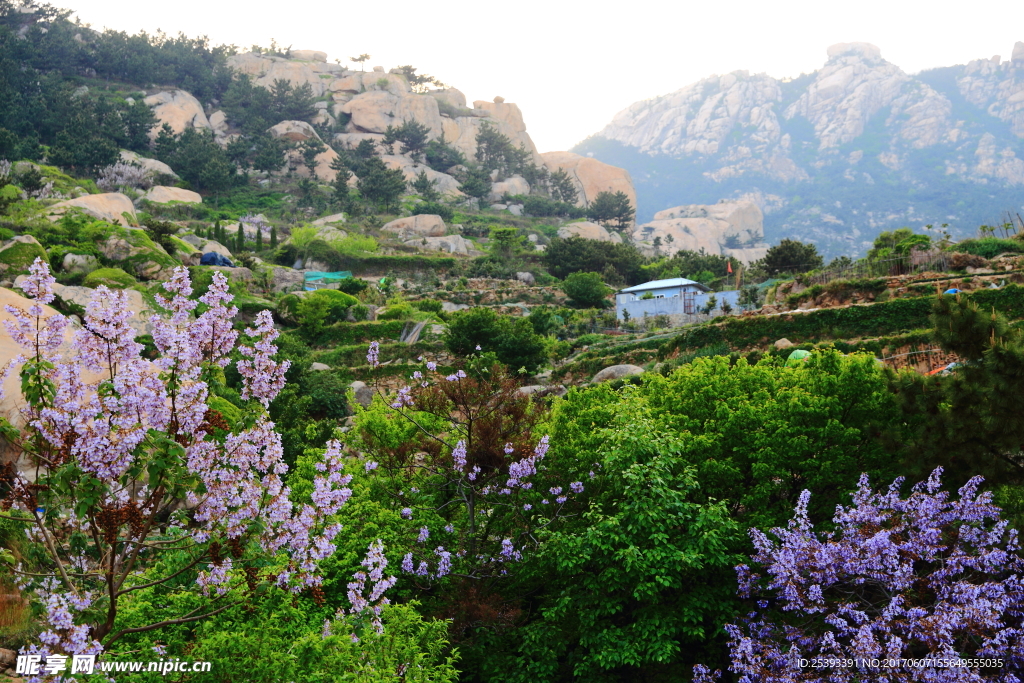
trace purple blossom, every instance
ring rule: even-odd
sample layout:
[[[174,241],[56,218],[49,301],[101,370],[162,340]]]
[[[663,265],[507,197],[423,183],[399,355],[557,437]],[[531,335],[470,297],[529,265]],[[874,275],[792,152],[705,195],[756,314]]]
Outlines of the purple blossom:
[[[411,519],[413,514],[412,508],[404,507],[400,512],[401,517],[405,519]]]
[[[459,440],[452,452],[452,455],[454,467],[457,471],[463,472],[467,464],[467,455],[466,444],[464,440]],[[479,471],[478,468],[474,467],[474,471]],[[471,479],[475,479],[475,476],[471,476]]]
[[[445,550],[443,546],[439,546],[435,549],[435,553],[439,558],[437,570],[437,577],[443,577],[450,573],[451,567],[451,553]]]
[[[428,540],[430,534],[428,527],[421,527],[417,538],[417,542],[422,543]]]
[[[407,386],[399,389],[397,393],[394,401],[390,404],[392,408],[400,409],[404,407],[412,407],[414,404],[411,394],[411,388]]]
[[[413,556],[411,552],[406,554],[403,558],[401,565],[403,572],[409,573],[413,573],[414,569],[413,562]]]
[[[371,622],[378,633],[383,633],[383,627],[379,616],[384,605],[389,604],[389,599],[384,597],[384,593],[396,583],[397,577],[391,576],[384,578],[384,572],[388,563],[383,551],[383,541],[379,539],[369,545],[367,554],[361,564],[369,572],[359,571],[353,575],[353,581],[347,584],[349,601],[351,605],[350,614],[358,614],[369,613],[371,617]],[[369,580],[370,595],[364,595]]]
[[[365,472],[368,473],[378,468],[379,464],[374,461],[367,461],[364,466]]]
[[[584,491],[584,486],[581,481],[577,481],[570,483],[570,490],[574,493],[579,494]]]
[[[976,476],[960,489],[957,501],[940,489],[941,469],[936,469],[927,481],[916,484],[905,499],[900,493],[902,479],[898,479],[884,492],[873,492],[866,476],[862,476],[851,507],[837,506],[833,532],[816,533],[807,513],[810,494],[805,490],[787,527],[771,530],[776,540],[757,530],[750,531],[756,552],[751,560],[766,573],[763,577],[745,564],[737,567],[740,595],[757,599],[760,610],[768,604],[764,598],[772,595],[783,613],[793,614],[793,623],[774,623],[753,612],[742,625],[728,625],[733,672],[750,683],[830,680],[840,682],[897,680],[918,681],[1017,681],[1016,674],[1024,665],[1024,560],[1020,557],[1018,536],[992,503],[991,493],[979,493],[981,478]],[[800,656],[839,659],[1003,659],[1003,666],[980,677],[970,668],[938,668],[907,663],[891,668],[857,666],[816,671],[798,666]],[[703,666],[694,679],[708,683],[713,675]]]
[[[379,342],[375,341],[370,343],[367,355],[367,362],[371,368],[375,368],[379,366]]]

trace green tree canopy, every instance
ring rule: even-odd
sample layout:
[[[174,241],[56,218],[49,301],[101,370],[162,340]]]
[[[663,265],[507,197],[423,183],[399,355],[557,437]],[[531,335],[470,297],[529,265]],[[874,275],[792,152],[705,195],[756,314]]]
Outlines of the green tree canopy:
[[[762,260],[764,268],[770,277],[786,273],[801,273],[820,268],[823,263],[823,259],[818,253],[815,245],[801,242],[796,240],[783,239],[779,244],[770,248]]]
[[[574,305],[584,308],[600,308],[606,305],[606,297],[613,291],[604,284],[600,274],[592,272],[575,272],[566,278],[561,287]]]
[[[514,372],[522,368],[532,373],[544,360],[544,345],[542,337],[535,332],[528,318],[516,318],[499,315],[489,308],[477,307],[453,314],[444,337],[445,346],[454,354],[465,356],[478,352],[494,353],[499,361],[505,364]]]
[[[587,217],[604,225],[611,226],[621,229],[629,225],[634,218],[635,210],[626,194],[620,191],[614,193],[603,191],[597,195],[587,208]]]

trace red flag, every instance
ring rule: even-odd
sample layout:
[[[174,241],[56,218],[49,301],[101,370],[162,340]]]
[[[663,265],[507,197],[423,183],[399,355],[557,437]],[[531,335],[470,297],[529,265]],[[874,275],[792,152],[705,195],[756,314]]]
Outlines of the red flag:
[[[732,275],[733,271],[731,264],[731,260],[727,262],[727,273]]]

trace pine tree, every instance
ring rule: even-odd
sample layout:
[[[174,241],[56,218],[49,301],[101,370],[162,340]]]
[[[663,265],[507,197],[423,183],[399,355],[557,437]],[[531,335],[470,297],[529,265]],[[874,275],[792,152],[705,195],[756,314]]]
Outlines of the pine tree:
[[[216,220],[213,229],[213,235],[212,239],[224,245],[224,238],[223,229],[220,221]]]
[[[263,241],[262,230],[258,229],[256,235],[256,250],[261,251],[263,247]]]
[[[245,245],[245,236],[242,224],[239,222],[238,226],[236,238],[236,247],[238,252],[244,251]]]
[[[275,226],[271,226],[270,235],[270,249],[276,249],[278,245],[278,241],[277,234]]]

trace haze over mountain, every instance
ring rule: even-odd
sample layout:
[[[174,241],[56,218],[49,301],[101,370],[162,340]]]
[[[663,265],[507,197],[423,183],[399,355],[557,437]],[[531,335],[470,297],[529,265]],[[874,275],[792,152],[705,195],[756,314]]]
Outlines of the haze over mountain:
[[[979,225],[1003,223],[1007,211],[1024,213],[1024,42],[1017,42],[1008,61],[998,56],[911,75],[884,59],[878,47],[865,43],[844,43],[828,47],[826,65],[813,73],[783,80],[743,71],[714,75],[669,94],[636,103],[618,113],[606,127],[573,150],[628,169],[637,185],[639,222],[646,221],[664,207],[742,197],[754,200],[765,213],[765,234],[770,243],[785,237],[814,241],[825,255],[862,254],[879,232],[903,226],[949,223],[954,235],[972,235]]]

